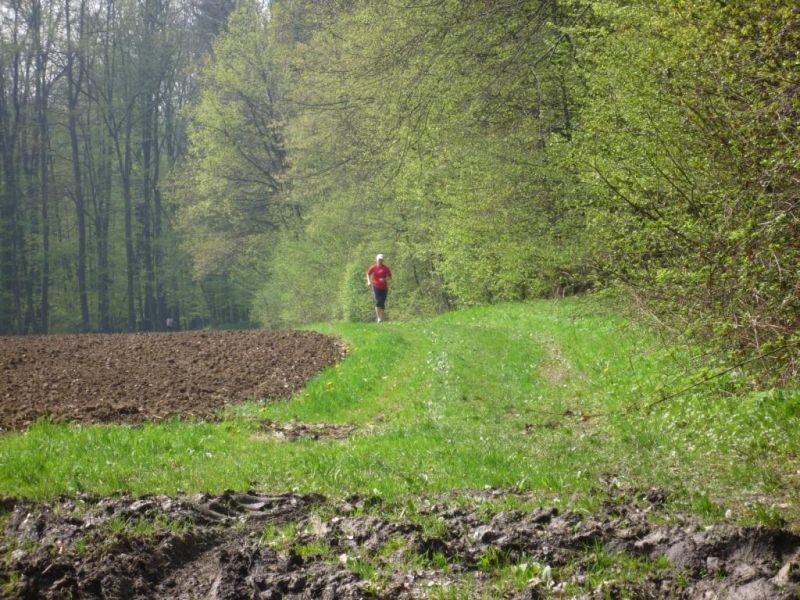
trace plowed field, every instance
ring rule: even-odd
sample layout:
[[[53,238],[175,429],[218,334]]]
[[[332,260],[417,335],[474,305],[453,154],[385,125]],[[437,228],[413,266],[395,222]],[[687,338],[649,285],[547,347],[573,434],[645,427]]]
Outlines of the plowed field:
[[[118,335],[95,335],[0,337],[0,430],[23,429],[39,418],[87,423],[108,422],[138,423],[176,417],[208,417],[227,404],[245,400],[289,396],[304,386],[308,380],[342,356],[343,347],[339,340],[313,332],[283,332],[267,331],[211,332],[204,331]]]

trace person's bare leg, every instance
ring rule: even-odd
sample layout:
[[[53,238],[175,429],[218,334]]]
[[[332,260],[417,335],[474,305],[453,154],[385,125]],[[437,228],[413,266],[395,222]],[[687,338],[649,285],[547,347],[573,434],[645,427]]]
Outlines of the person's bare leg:
[[[381,322],[385,320],[385,313],[384,309],[376,307],[376,311],[377,319],[378,322]]]

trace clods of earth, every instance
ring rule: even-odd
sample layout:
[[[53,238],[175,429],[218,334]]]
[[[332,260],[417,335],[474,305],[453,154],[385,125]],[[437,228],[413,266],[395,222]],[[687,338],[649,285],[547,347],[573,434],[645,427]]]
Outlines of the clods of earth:
[[[268,420],[261,421],[259,425],[260,436],[269,439],[277,439],[294,441],[300,439],[346,439],[356,431],[355,425],[322,423],[304,423],[296,419],[284,423]]]
[[[228,403],[252,399],[287,397],[301,389],[310,378],[343,356],[343,344],[334,338],[313,332],[280,332],[259,330],[230,332],[184,332],[119,335],[89,335],[0,337],[0,430],[20,430],[39,419],[93,423],[109,422],[140,423],[171,418],[210,418]]]
[[[786,531],[725,525],[705,527],[693,518],[663,511],[664,494],[657,490],[613,497],[598,514],[531,506],[533,497],[490,489],[474,493],[417,498],[392,505],[376,497],[354,497],[335,502],[314,494],[266,495],[230,492],[218,496],[72,497],[45,504],[5,501],[5,531],[0,552],[5,557],[3,582],[8,593],[21,598],[273,600],[282,599],[430,598],[684,598],[691,599],[786,600],[797,597],[800,581],[800,537]]]

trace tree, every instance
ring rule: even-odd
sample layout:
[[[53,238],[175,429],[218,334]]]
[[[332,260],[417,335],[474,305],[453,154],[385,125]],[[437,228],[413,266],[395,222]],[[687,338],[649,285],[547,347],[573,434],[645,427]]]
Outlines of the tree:
[[[202,97],[192,111],[193,124],[190,130],[191,152],[179,171],[178,192],[181,199],[180,219],[182,230],[192,233],[187,238],[187,245],[195,260],[196,275],[200,278],[233,273],[263,236],[272,234],[298,216],[298,207],[284,202],[282,196],[286,166],[283,145],[283,118],[280,101],[279,70],[270,51],[267,33],[269,22],[255,3],[244,3],[231,15],[227,31],[221,34],[214,45],[214,57],[202,74]]]
[[[179,108],[189,102],[196,90],[189,61],[200,59],[201,45],[191,46],[194,5],[180,1],[92,0],[18,0],[0,10],[0,229],[0,331],[7,333],[62,330],[119,330],[121,311],[129,329],[159,327],[167,310],[179,312],[180,297],[195,295],[177,282],[182,278],[164,276],[165,263],[187,269],[181,256],[167,256],[167,251],[179,252],[171,224],[172,201],[163,195],[162,178],[186,150],[185,127]],[[128,276],[118,282],[111,274],[125,269]]]
[[[22,296],[20,268],[22,239],[19,224],[19,209],[18,205],[19,191],[20,161],[18,144],[21,126],[24,88],[21,83],[22,42],[20,38],[22,25],[19,2],[13,2],[11,16],[4,12],[1,16],[5,24],[3,29],[11,34],[3,34],[0,52],[0,149],[2,153],[2,198],[0,202],[0,226],[2,230],[0,237],[0,308],[0,333],[22,332]]]
[[[76,48],[81,44],[84,30],[85,1],[81,0],[79,5],[77,21],[78,28],[77,41],[73,37],[74,22],[69,0],[65,0],[65,23],[67,54],[66,65],[68,125],[74,183],[73,200],[75,206],[78,240],[77,272],[81,318],[81,330],[85,332],[90,330],[90,319],[88,297],[87,270],[87,233],[85,217],[86,213],[81,155],[78,137],[78,105],[85,69],[81,54]]]
[[[459,302],[467,303],[527,298],[586,286],[588,278],[584,254],[575,248],[582,226],[582,214],[570,210],[570,193],[577,183],[575,171],[562,168],[573,125],[572,102],[569,91],[573,50],[561,23],[577,18],[586,8],[561,7],[555,2],[497,2],[485,5],[443,1],[434,3],[413,2],[395,6],[368,2],[338,6],[334,10],[301,12],[296,1],[278,15],[309,20],[292,28],[308,35],[281,38],[293,48],[284,52],[295,78],[285,95],[291,108],[286,137],[292,185],[287,194],[303,209],[305,226],[295,239],[285,238],[272,262],[290,281],[294,264],[314,265],[317,258],[307,252],[311,247],[324,257],[324,269],[342,274],[380,249],[392,255],[397,271],[414,274],[396,290],[417,310],[428,312]],[[296,293],[316,306],[319,295],[336,296],[342,277],[327,277]],[[313,309],[295,303],[293,319],[301,319]],[[326,316],[336,316],[336,306]]]
[[[691,3],[676,0],[660,3],[597,3],[592,7],[606,19],[608,34],[598,35],[591,31],[582,53],[582,67],[588,86],[581,111],[582,129],[576,148],[577,168],[582,169],[592,203],[590,235],[598,262],[610,277],[623,281],[660,317],[725,349],[740,351],[771,351],[796,335],[798,302],[796,280],[798,249],[792,241],[797,229],[797,169],[790,157],[797,150],[787,133],[795,127],[793,101],[797,87],[798,29],[790,24],[798,9],[791,3]],[[794,364],[788,345],[780,358]]]

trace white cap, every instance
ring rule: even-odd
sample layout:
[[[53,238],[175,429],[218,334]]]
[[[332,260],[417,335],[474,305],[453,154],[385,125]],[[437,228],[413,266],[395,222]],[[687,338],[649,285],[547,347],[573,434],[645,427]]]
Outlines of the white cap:
[[[376,261],[384,260],[384,255],[379,253],[376,257]]]

